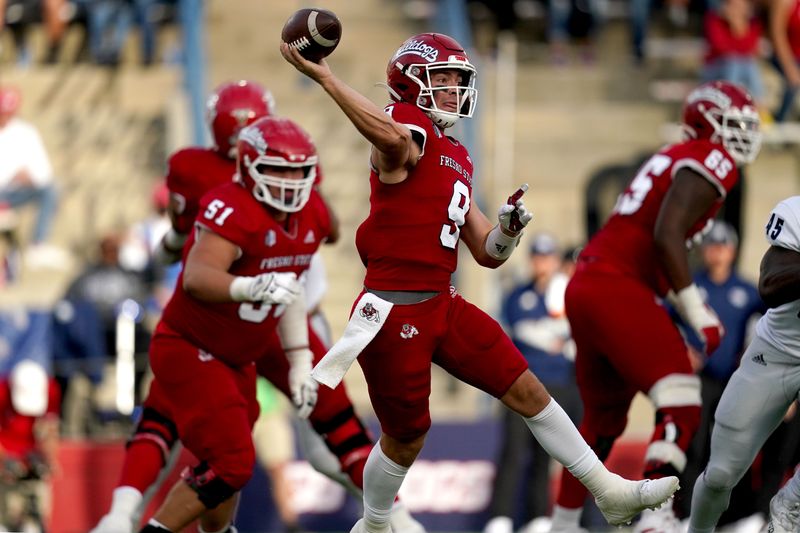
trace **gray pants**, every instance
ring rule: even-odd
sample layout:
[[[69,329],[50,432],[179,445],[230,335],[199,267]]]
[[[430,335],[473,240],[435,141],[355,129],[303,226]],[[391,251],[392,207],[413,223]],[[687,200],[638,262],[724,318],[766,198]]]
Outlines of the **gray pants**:
[[[733,375],[723,394],[715,415],[715,424],[711,439],[711,453],[708,465],[697,481],[692,502],[690,532],[708,531],[718,521],[721,514],[727,507],[731,491],[744,474],[769,436],[779,424],[800,390],[800,358],[779,351],[759,337],[755,337],[744,354],[740,366]]]

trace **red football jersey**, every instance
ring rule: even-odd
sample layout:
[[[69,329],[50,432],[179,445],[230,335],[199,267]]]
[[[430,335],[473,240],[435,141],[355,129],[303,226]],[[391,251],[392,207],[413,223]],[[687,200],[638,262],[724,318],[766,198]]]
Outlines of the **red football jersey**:
[[[405,181],[397,184],[385,184],[380,182],[377,171],[373,168],[370,175],[370,214],[357,231],[356,244],[363,263],[367,269],[365,286],[372,289],[391,290],[443,291],[448,289],[451,275],[457,267],[457,251],[460,229],[470,208],[473,164],[465,147],[453,138],[447,136],[416,106],[404,103],[395,103],[386,107],[385,111],[397,121],[409,127],[416,138],[423,141],[422,156]]]
[[[168,173],[166,177],[166,184],[171,196],[177,200],[179,208],[174,224],[177,232],[186,234],[190,232],[197,217],[200,201],[205,193],[218,186],[232,181],[237,171],[236,161],[221,154],[214,148],[189,147],[179,150],[172,155],[168,163]],[[317,164],[315,186],[319,186],[323,178],[321,166]]]
[[[603,264],[612,265],[619,271],[639,278],[659,294],[663,296],[670,288],[656,255],[654,239],[654,228],[662,203],[676,173],[683,168],[689,168],[710,181],[719,191],[720,197],[704,215],[699,218],[686,234],[687,240],[702,230],[720,208],[727,194],[738,181],[738,171],[732,158],[722,146],[705,140],[693,140],[665,147],[647,160],[618,199],[612,215],[603,227],[590,241],[582,253],[582,257],[595,257]]]
[[[330,232],[330,220],[328,211],[319,195],[314,191],[305,207],[299,212],[290,214],[286,225],[275,221],[266,208],[238,183],[230,183],[214,189],[202,198],[196,224],[236,244],[243,252],[228,271],[235,276],[253,276],[268,272],[294,272],[299,276],[306,271],[314,253]],[[181,273],[174,294],[164,310],[161,324],[182,335],[193,344],[228,364],[239,365],[254,361],[265,354],[266,341],[274,328],[284,307],[249,302],[209,303],[194,299],[183,290]],[[190,250],[197,233],[193,231],[184,250]]]
[[[178,210],[174,225],[177,232],[185,234],[190,233],[198,213],[198,207],[201,199],[206,192],[218,186],[232,181],[236,171],[236,162],[212,148],[190,147],[175,152],[170,158],[168,164],[168,173],[166,177],[166,184],[172,198],[177,200]]]

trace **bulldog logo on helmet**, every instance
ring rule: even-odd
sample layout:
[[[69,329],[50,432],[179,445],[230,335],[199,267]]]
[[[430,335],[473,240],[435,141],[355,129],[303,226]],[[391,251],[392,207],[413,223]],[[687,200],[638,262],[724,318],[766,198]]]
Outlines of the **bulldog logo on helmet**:
[[[687,98],[687,103],[693,103],[699,101],[709,101],[713,103],[717,106],[723,109],[727,109],[731,104],[731,98],[724,94],[723,92],[712,86],[704,85],[691,92]]]
[[[263,137],[261,132],[258,127],[249,126],[243,129],[242,129],[239,135],[240,140],[246,142],[255,148],[258,153],[264,154],[267,150],[267,142]]]

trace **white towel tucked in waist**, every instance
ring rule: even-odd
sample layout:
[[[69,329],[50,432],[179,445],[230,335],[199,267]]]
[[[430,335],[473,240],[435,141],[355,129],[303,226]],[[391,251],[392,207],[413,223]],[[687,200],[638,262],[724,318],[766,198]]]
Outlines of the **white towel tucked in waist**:
[[[385,322],[394,304],[380,298],[372,293],[366,292],[361,297],[355,307],[352,315],[341,337],[312,370],[312,378],[321,383],[333,389],[340,383],[354,361],[363,350],[377,334]]]

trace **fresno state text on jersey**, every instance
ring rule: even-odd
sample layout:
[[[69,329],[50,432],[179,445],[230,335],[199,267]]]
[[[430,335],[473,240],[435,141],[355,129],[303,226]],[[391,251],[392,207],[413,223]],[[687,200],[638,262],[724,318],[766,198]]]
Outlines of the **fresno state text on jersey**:
[[[722,146],[705,140],[691,140],[663,148],[644,163],[626,189],[619,197],[613,213],[605,225],[590,241],[582,253],[583,257],[597,262],[606,268],[610,265],[619,272],[637,277],[662,296],[668,291],[669,285],[657,258],[654,239],[654,229],[661,206],[677,172],[684,167],[696,172],[717,188],[720,196],[713,206],[696,221],[686,234],[686,238],[690,239],[704,229],[720,208],[727,194],[738,181],[738,170],[732,158]]]
[[[202,198],[196,223],[198,227],[215,233],[241,248],[241,254],[228,271],[235,276],[252,276],[269,272],[293,272],[300,276],[306,271],[315,252],[330,232],[330,220],[328,211],[319,195],[314,190],[304,209],[290,215],[287,224],[277,222],[262,204],[236,182],[217,187]],[[285,306],[249,302],[209,303],[198,300],[187,294],[182,287],[182,273],[174,293],[164,312],[162,324],[181,335],[198,347],[229,364],[238,365],[251,362],[264,355],[265,340],[274,327]],[[195,229],[187,243],[187,250],[194,244],[199,229]]]
[[[447,136],[416,106],[405,103],[394,103],[384,109],[394,120],[407,126],[422,149],[421,157],[406,179],[398,184],[385,184],[380,182],[377,170],[373,168],[370,175],[370,214],[357,231],[356,244],[363,263],[367,268],[365,286],[372,289],[391,290],[443,291],[448,289],[451,275],[457,265],[457,249],[461,227],[470,208],[473,164],[465,147],[456,140]]]

